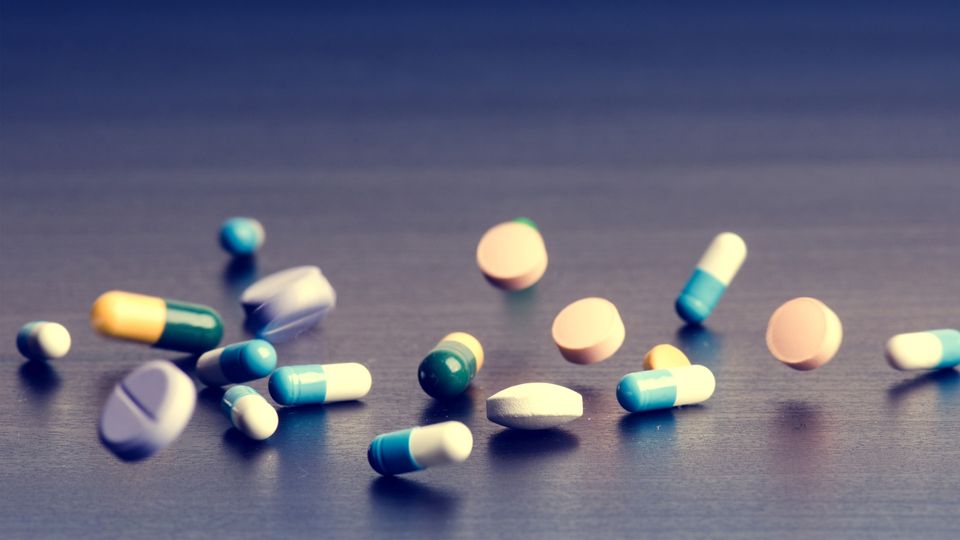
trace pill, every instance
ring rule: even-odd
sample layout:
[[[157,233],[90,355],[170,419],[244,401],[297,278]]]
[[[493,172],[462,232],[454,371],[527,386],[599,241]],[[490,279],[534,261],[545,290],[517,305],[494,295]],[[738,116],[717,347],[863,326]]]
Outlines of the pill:
[[[717,235],[708,247],[675,302],[675,309],[679,316],[688,323],[697,324],[701,323],[709,317],[746,258],[747,254],[746,244],[740,236],[731,232],[725,232]]]
[[[438,399],[447,399],[458,395],[465,391],[476,374],[483,367],[484,353],[480,342],[472,335],[462,332],[454,332],[444,337],[424,358],[418,368],[418,379],[421,386],[428,395]]]
[[[642,363],[643,369],[647,370],[689,366],[691,362],[683,352],[675,346],[668,344],[659,344],[650,349],[643,358]]]
[[[221,408],[235,428],[254,440],[265,440],[274,434],[278,426],[279,418],[275,409],[258,393],[253,388],[243,385],[236,385],[231,387],[224,393],[221,403]]]
[[[843,333],[840,319],[827,305],[815,298],[802,297],[791,300],[778,307],[769,320],[766,333],[766,343],[772,355],[783,363],[797,370],[812,370],[825,364],[832,359],[840,347]]]
[[[285,366],[278,369],[270,376],[268,386],[270,394],[274,401],[281,405],[292,406],[329,403],[343,401],[356,400],[366,396],[372,386],[372,378],[368,368],[358,363],[336,363],[338,364]]]
[[[616,306],[608,300],[596,297],[591,297],[578,300],[567,306],[556,316],[552,326],[552,337],[564,358],[573,363],[580,364],[590,364],[602,361],[613,355],[621,346],[625,338],[625,327]]]
[[[620,381],[617,387],[617,399],[621,406],[629,412],[640,412],[700,403],[710,398],[715,390],[715,377],[709,369],[701,365],[686,366],[637,372],[625,375]]]
[[[491,284],[502,289],[513,291],[525,289],[535,284],[544,274],[548,265],[547,251],[542,237],[535,223],[530,218],[518,218],[508,222],[501,223],[491,228],[481,237],[476,253],[477,263],[482,273]]]
[[[103,294],[94,302],[91,312],[91,324],[95,330],[106,336],[149,344],[154,347],[196,353],[201,353],[217,347],[223,334],[222,322],[218,313],[210,307],[174,300],[120,291],[110,291]]]
[[[265,238],[264,228],[258,220],[246,217],[234,217],[226,220],[221,226],[219,237],[220,243],[224,250],[235,256],[248,256],[253,254],[263,245]]]
[[[954,329],[941,329],[927,331],[899,334],[889,339],[886,345],[886,358],[892,367],[902,370],[928,370],[950,368],[960,365],[960,330]]]
[[[17,334],[16,342],[19,352],[26,358],[33,360],[44,360],[62,358],[69,352],[71,345],[71,336],[65,327],[58,323],[43,321],[34,321],[24,325]]]
[[[208,351],[201,355],[197,362],[196,369],[197,376],[200,381],[209,386],[221,386],[233,383],[242,383],[262,378],[271,374],[277,365],[277,353],[273,346],[267,341],[256,339],[233,344]]]
[[[141,365],[115,386],[103,409],[99,426],[100,440],[120,458],[128,460],[143,459],[164,448],[178,438],[192,416],[196,401],[196,389],[190,378],[173,364],[164,360],[154,360]]]
[[[258,337],[277,343],[290,340],[321,322],[336,305],[336,292],[317,266],[300,266],[274,273],[255,282],[242,293],[240,300],[247,315],[247,326],[255,332]]]
[[[434,466],[466,461],[473,448],[473,435],[467,426],[457,421],[448,421],[431,425],[411,428],[380,435],[373,439],[368,450],[368,460],[373,469],[380,474],[388,476],[421,470]]]
[[[500,391],[486,400],[487,418],[493,422],[509,428],[532,430],[549,429],[571,421],[582,416],[583,412],[582,395],[568,388],[546,382],[536,382],[516,385]]]

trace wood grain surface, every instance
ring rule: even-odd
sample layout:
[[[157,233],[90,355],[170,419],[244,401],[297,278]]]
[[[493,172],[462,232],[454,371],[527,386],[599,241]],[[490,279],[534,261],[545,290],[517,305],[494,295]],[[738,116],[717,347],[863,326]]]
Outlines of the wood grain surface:
[[[897,332],[960,326],[960,90],[958,12],[953,5],[676,5],[671,7],[490,4],[483,6],[360,4],[241,6],[24,5],[4,2],[0,25],[0,334],[0,538],[955,538],[960,522],[960,373],[897,373],[883,361],[883,342]],[[214,390],[204,389],[189,427],[172,446],[142,464],[121,463],[98,443],[95,426],[105,398],[119,378],[149,358],[170,358],[191,371],[191,358],[96,337],[88,325],[89,304],[106,289],[122,289],[209,304],[224,316],[227,342],[245,339],[238,293],[259,276],[299,264],[319,264],[338,291],[338,307],[321,328],[279,348],[281,364],[363,361],[373,373],[373,391],[363,402],[280,410],[280,429],[270,441],[253,445],[229,427]],[[717,394],[701,406],[637,415],[623,414],[613,392],[621,375],[638,369],[645,350],[660,342],[674,343],[717,374]],[[814,372],[795,372],[773,360],[762,341],[767,318],[781,302],[801,294],[821,298],[844,322],[844,342],[835,360]],[[377,477],[366,462],[366,445],[378,433],[448,419],[460,419],[473,429],[476,445],[468,462],[390,480]],[[522,294],[505,295],[486,284],[475,265],[474,247],[487,226],[522,214],[539,222],[551,264],[539,286]],[[550,323],[565,304],[591,294],[615,301],[627,327],[621,352],[597,366],[564,362],[549,337]],[[713,234],[738,231],[750,247],[747,261],[706,328],[682,327],[672,301]],[[585,415],[562,429],[532,433],[508,431],[486,420],[484,398],[510,385],[533,381],[562,384],[583,393]],[[437,339],[455,329],[471,332],[484,343],[488,359],[468,393],[446,404],[431,400],[417,387],[416,366]],[[61,321],[74,335],[71,354],[46,366],[22,363],[13,341],[20,324],[37,319]],[[254,215],[266,225],[267,243],[253,266],[232,264],[215,243],[219,222],[231,215]]]

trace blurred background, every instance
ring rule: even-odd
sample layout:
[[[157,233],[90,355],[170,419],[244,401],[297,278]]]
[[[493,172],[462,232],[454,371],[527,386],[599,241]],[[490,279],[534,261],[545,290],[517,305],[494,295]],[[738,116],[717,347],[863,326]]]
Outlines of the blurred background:
[[[647,535],[667,538],[894,537],[952,538],[957,529],[960,378],[953,372],[917,377],[888,369],[879,351],[894,333],[960,325],[956,271],[960,264],[960,10],[958,2],[643,2],[195,2],[3,2],[0,6],[0,334],[9,337],[0,347],[0,537],[263,537],[272,535],[350,537],[566,537]],[[374,391],[362,404],[281,412],[281,431],[266,445],[251,445],[230,429],[208,390],[182,440],[146,463],[122,464],[99,446],[94,425],[111,385],[141,362],[167,353],[103,340],[88,330],[88,305],[103,291],[116,288],[211,304],[224,315],[228,342],[244,339],[236,296],[257,277],[298,264],[319,264],[338,291],[340,305],[322,329],[281,348],[281,363],[364,361],[374,374]],[[674,342],[718,375],[718,394],[701,408],[624,417],[612,393],[617,380],[659,342]],[[461,466],[392,482],[377,479],[365,462],[366,444],[378,433],[449,418],[461,419],[475,431],[475,454]],[[797,374],[777,364],[763,347],[763,326],[777,304],[797,295],[818,296],[838,312],[848,336],[836,360],[814,373]],[[535,218],[544,233],[552,266],[532,294],[508,297],[487,286],[474,265],[473,250],[486,227],[520,215]],[[592,294],[617,302],[627,326],[627,341],[618,356],[590,369],[564,363],[548,337],[549,322],[565,304]],[[563,430],[528,436],[504,431],[485,420],[483,399],[506,386],[533,380],[565,384],[584,394],[586,415]],[[670,305],[710,238],[727,228],[743,235],[752,251],[743,270],[706,328],[681,327]],[[428,400],[415,383],[416,364],[441,336],[457,328],[475,333],[488,349],[488,363],[465,399],[443,405]],[[22,363],[12,343],[19,325],[34,319],[59,320],[74,333],[72,355],[43,369]],[[254,215],[267,227],[267,242],[254,268],[234,267],[216,245],[217,227],[231,215]]]

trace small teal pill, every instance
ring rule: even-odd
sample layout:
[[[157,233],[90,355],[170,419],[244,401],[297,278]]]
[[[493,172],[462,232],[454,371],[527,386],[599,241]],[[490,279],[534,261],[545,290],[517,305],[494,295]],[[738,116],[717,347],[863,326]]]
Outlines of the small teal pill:
[[[236,256],[248,256],[256,252],[263,244],[265,237],[264,229],[261,223],[255,219],[244,217],[235,217],[227,220],[222,224],[219,237],[221,246],[230,254]]]

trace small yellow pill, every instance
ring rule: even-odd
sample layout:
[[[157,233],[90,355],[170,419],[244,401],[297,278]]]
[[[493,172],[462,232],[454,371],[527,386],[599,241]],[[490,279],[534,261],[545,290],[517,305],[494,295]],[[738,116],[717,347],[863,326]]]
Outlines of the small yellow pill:
[[[644,370],[674,368],[688,366],[692,364],[685,354],[675,346],[668,344],[659,344],[650,349],[643,358],[642,364]]]

